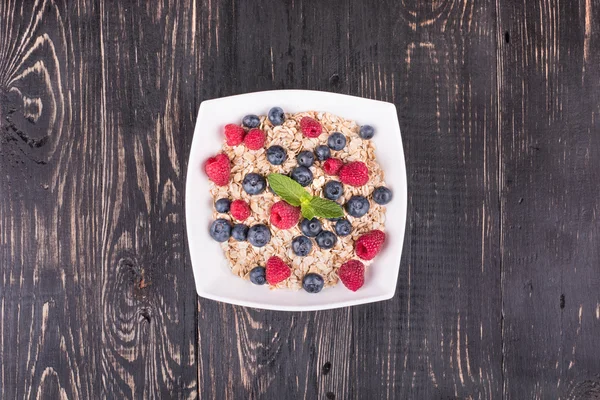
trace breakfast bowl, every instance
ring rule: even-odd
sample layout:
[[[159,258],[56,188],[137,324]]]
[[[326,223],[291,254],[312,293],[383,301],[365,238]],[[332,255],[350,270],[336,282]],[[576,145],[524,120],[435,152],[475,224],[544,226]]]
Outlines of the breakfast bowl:
[[[199,296],[227,303],[265,309],[289,311],[323,310],[385,300],[395,295],[406,222],[407,190],[404,156],[396,108],[392,103],[332,93],[301,90],[279,90],[245,94],[204,101],[200,107],[189,158],[185,199],[187,235],[196,288]],[[334,179],[344,190],[334,197],[327,186]],[[317,221],[319,234],[312,235],[305,231],[308,221]],[[288,181],[299,194],[296,200],[289,198]],[[331,203],[339,204],[334,214],[326,214]],[[366,203],[366,209],[357,213],[358,199]],[[360,278],[348,268],[360,264]],[[308,155],[311,160],[306,161],[299,153]],[[316,207],[327,201],[323,209]]]

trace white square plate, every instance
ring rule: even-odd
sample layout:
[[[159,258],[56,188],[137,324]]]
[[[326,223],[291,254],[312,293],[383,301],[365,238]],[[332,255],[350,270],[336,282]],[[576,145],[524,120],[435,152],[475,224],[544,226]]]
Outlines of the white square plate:
[[[301,90],[281,90],[251,93],[205,101],[201,104],[193,138],[188,167],[186,187],[186,221],[191,260],[198,296],[233,304],[274,310],[299,311],[329,309],[390,299],[394,296],[400,264],[405,229],[407,200],[407,187],[404,157],[396,108],[390,103],[333,93]],[[356,292],[349,291],[341,282],[333,288],[326,288],[318,294],[310,294],[302,290],[269,290],[267,285],[257,286],[234,275],[231,271],[220,247],[209,235],[209,227],[212,220],[213,205],[209,190],[209,182],[203,171],[203,161],[221,150],[223,126],[229,123],[239,123],[246,114],[266,115],[270,108],[275,106],[282,107],[286,114],[312,110],[324,111],[374,127],[376,132],[374,139],[377,159],[384,171],[386,184],[394,193],[393,201],[387,205],[386,222],[386,245],[373,264],[367,268],[364,286]]]

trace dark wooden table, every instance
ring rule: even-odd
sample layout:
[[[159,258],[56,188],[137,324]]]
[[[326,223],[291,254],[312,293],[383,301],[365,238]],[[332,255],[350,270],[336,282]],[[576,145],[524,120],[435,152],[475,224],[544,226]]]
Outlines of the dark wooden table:
[[[5,399],[188,398],[219,399],[600,399],[600,1],[465,1],[263,1],[198,0],[127,1],[0,1],[0,392]],[[205,99],[253,91],[303,87],[393,101],[398,107],[407,164],[409,192],[407,233],[396,296],[390,301],[332,311],[297,313],[270,312],[222,304],[196,297],[185,234],[184,196],[187,162],[198,105]]]

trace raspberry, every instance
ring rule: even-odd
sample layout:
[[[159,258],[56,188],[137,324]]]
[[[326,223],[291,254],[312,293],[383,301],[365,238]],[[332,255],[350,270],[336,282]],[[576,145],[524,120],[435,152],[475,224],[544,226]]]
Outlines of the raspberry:
[[[270,223],[276,227],[280,229],[288,229],[294,226],[298,223],[300,216],[300,207],[295,207],[291,205],[284,201],[279,201],[274,204],[271,208],[270,215]]]
[[[276,256],[271,256],[268,260],[266,264],[266,280],[270,285],[274,285],[286,279],[291,275],[291,271],[288,265],[285,264],[282,259]]]
[[[227,144],[230,146],[236,146],[242,143],[244,139],[245,134],[245,130],[240,126],[233,124],[227,124],[225,127],[224,132],[226,139]]]
[[[243,200],[238,200],[233,201],[230,206],[230,212],[233,217],[234,218],[239,221],[243,221],[250,216],[251,212],[249,205]]]
[[[256,128],[250,130],[246,135],[244,139],[244,143],[248,149],[253,150],[257,150],[263,147],[265,140],[265,133],[261,130]]]
[[[343,165],[343,163],[340,159],[330,158],[323,163],[323,169],[326,174],[331,175],[338,175],[339,172]]]
[[[368,170],[366,166],[363,162],[359,161],[355,161],[349,163],[342,166],[339,172],[339,176],[342,183],[357,187],[365,185],[369,179]]]
[[[366,233],[359,237],[355,243],[355,251],[358,257],[364,260],[372,260],[380,251],[385,240],[385,233],[379,230],[373,230]]]
[[[224,154],[219,154],[206,160],[204,164],[204,170],[209,179],[219,186],[224,186],[229,183],[230,173],[230,162],[228,157]]]
[[[363,286],[364,282],[364,273],[365,269],[364,265],[361,261],[357,260],[350,260],[341,266],[338,271],[338,275],[340,279],[345,286],[352,291],[356,291]]]
[[[314,119],[309,117],[303,117],[300,122],[300,127],[303,134],[307,137],[311,138],[315,138],[319,136],[322,132],[322,127],[320,123]]]

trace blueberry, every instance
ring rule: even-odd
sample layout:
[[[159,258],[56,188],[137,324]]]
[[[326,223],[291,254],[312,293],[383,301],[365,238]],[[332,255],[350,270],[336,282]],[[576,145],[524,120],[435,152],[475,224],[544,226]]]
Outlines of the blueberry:
[[[291,173],[291,178],[299,183],[303,187],[307,186],[312,183],[313,179],[313,175],[310,169],[306,167],[300,166],[294,168]]]
[[[221,213],[225,213],[229,212],[230,208],[231,201],[229,199],[225,198],[221,198],[216,201],[214,205],[217,212]]]
[[[340,182],[336,181],[330,181],[325,184],[323,191],[325,199],[326,198],[330,200],[337,200],[343,193],[343,186]]]
[[[312,249],[312,243],[310,239],[305,236],[297,236],[292,241],[292,249],[294,253],[298,256],[305,256],[309,254]]]
[[[316,156],[316,158],[320,161],[324,161],[330,158],[330,150],[328,146],[324,145],[319,145],[321,146],[317,146],[314,152]]]
[[[258,224],[249,228],[247,236],[248,241],[255,247],[262,247],[268,243],[271,238],[271,234],[268,227],[263,224]]]
[[[283,147],[282,147],[278,145],[273,145],[267,149],[267,160],[273,165],[280,165],[284,163],[287,158],[287,154]]]
[[[365,197],[361,196],[352,196],[345,205],[346,210],[351,216],[356,217],[361,217],[369,211],[370,205],[369,201]]]
[[[371,139],[374,135],[374,129],[372,126],[368,125],[362,125],[359,132],[359,136],[363,139]]]
[[[268,113],[268,117],[271,122],[274,126],[281,125],[283,124],[285,117],[283,110],[279,107],[274,107],[270,109]]]
[[[297,159],[298,165],[306,167],[309,167],[313,165],[314,161],[314,156],[312,152],[308,151],[303,151],[298,154]]]
[[[337,238],[333,232],[329,231],[323,231],[317,235],[316,240],[317,243],[321,249],[329,249],[333,247],[336,243],[337,242]]]
[[[246,240],[249,228],[246,225],[242,224],[235,224],[233,227],[231,234],[234,239],[238,241],[244,241]]]
[[[260,120],[258,116],[257,115],[249,114],[251,115],[247,115],[243,118],[242,123],[245,127],[250,128],[258,128],[260,124]]]
[[[352,231],[352,226],[350,222],[346,219],[341,219],[336,222],[335,226],[335,230],[338,236],[345,236],[349,235]]]
[[[218,242],[224,242],[228,240],[231,234],[231,223],[224,219],[220,218],[215,220],[211,225],[210,230],[210,234],[212,238]]]
[[[333,150],[334,150],[338,151],[343,149],[346,145],[346,139],[344,135],[339,132],[335,132],[329,136],[328,141],[328,146]]]
[[[311,219],[312,220],[304,219],[302,220],[300,226],[302,233],[306,236],[310,237],[314,237],[318,235],[321,231],[322,230],[322,226],[319,220],[315,218]]]
[[[264,177],[256,173],[248,173],[244,178],[242,184],[244,189],[248,194],[253,195],[259,194],[264,191],[266,186],[266,182]]]
[[[260,266],[255,266],[250,272],[249,276],[252,283],[258,285],[262,285],[266,283],[266,270],[265,268]]]
[[[309,293],[317,293],[321,291],[324,285],[324,279],[318,274],[314,273],[310,273],[305,275],[303,279],[303,288]]]
[[[387,188],[382,186],[383,187],[378,187],[374,189],[373,194],[373,199],[377,204],[384,205],[388,203],[392,200],[393,194],[391,190]]]

